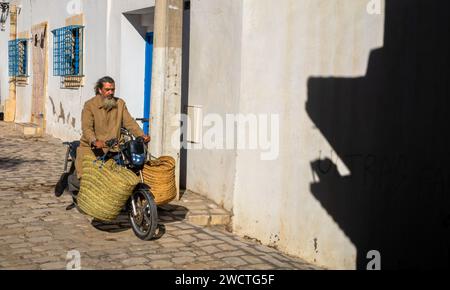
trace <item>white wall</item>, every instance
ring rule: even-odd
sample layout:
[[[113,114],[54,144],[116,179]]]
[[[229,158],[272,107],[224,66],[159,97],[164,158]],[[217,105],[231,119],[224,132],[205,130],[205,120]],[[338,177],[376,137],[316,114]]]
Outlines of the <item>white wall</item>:
[[[308,94],[307,87],[308,79],[313,76],[353,77],[365,75],[371,50],[382,46],[384,16],[370,15],[366,12],[367,1],[325,0],[282,1],[258,0],[245,0],[243,10],[242,65],[241,92],[239,111],[246,113],[271,113],[280,115],[280,155],[276,161],[261,161],[258,152],[238,151],[234,198],[234,229],[239,234],[254,237],[266,244],[273,245],[284,251],[328,267],[351,269],[356,267],[356,248],[338,225],[311,193],[310,187],[313,181],[310,162],[319,158],[319,152],[330,152],[332,148],[308,116],[305,109]]]
[[[198,105],[203,107],[203,115],[216,114],[223,116],[228,113],[233,114],[238,111],[238,104],[240,80],[240,34],[242,14],[241,1],[237,0],[224,1],[220,0],[196,0],[191,2],[190,68],[189,83],[189,105]],[[236,150],[187,150],[187,167],[186,188],[202,194],[207,195],[218,203],[223,205],[228,209],[232,209],[235,172],[235,162]]]
[[[234,230],[238,234],[255,238],[266,244],[326,267],[349,269],[356,268],[356,247],[311,192],[310,186],[314,181],[311,172],[311,161],[319,159],[319,152],[329,152],[333,149],[308,116],[305,109],[308,93],[307,89],[308,79],[315,76],[354,77],[365,75],[370,51],[383,45],[384,15],[368,15],[366,8],[368,1],[326,0],[283,0],[279,1],[263,0],[228,1],[194,0],[191,4],[191,36],[189,104],[203,106],[203,115],[211,113],[277,114],[280,121],[279,140],[280,150],[278,158],[272,161],[261,161],[261,151],[255,150],[189,150],[187,160],[187,187],[233,209],[234,215]],[[340,162],[340,168],[345,175],[346,168]],[[331,157],[325,153],[322,158]]]
[[[122,39],[120,43],[122,52],[120,58],[121,69],[120,70],[120,97],[126,100],[127,105],[132,116],[136,118],[143,117],[144,109],[144,89],[145,67],[145,42],[130,22],[123,16],[121,18],[121,31]]]

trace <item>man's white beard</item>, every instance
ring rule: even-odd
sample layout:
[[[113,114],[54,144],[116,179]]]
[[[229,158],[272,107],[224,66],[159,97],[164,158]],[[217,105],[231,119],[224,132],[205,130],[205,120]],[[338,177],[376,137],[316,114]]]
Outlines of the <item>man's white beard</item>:
[[[117,102],[115,98],[105,98],[103,104],[104,109],[108,111],[112,109],[117,107]]]

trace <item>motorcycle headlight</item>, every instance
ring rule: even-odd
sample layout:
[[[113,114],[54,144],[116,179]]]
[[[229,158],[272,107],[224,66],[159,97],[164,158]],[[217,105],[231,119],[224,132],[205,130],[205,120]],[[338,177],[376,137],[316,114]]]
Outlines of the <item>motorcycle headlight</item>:
[[[136,154],[133,153],[132,156],[132,162],[135,164],[143,164],[145,160],[144,155]]]

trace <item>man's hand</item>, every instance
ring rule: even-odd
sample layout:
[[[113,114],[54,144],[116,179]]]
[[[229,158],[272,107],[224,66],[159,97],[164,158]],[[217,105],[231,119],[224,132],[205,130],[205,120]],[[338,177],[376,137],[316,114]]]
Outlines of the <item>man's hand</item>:
[[[98,140],[94,142],[92,143],[94,144],[92,144],[94,148],[98,149],[102,149],[106,147],[106,145],[104,141],[100,141]]]
[[[151,137],[147,135],[145,135],[143,136],[144,140],[144,144],[145,142],[146,144],[150,142],[151,141]]]

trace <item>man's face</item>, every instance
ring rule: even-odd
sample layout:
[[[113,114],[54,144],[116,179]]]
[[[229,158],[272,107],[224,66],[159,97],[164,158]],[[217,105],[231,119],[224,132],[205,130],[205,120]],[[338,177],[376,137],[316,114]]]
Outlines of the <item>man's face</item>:
[[[115,84],[113,83],[103,83],[103,87],[104,88],[100,89],[100,94],[104,97],[109,99],[114,97],[115,91]]]

